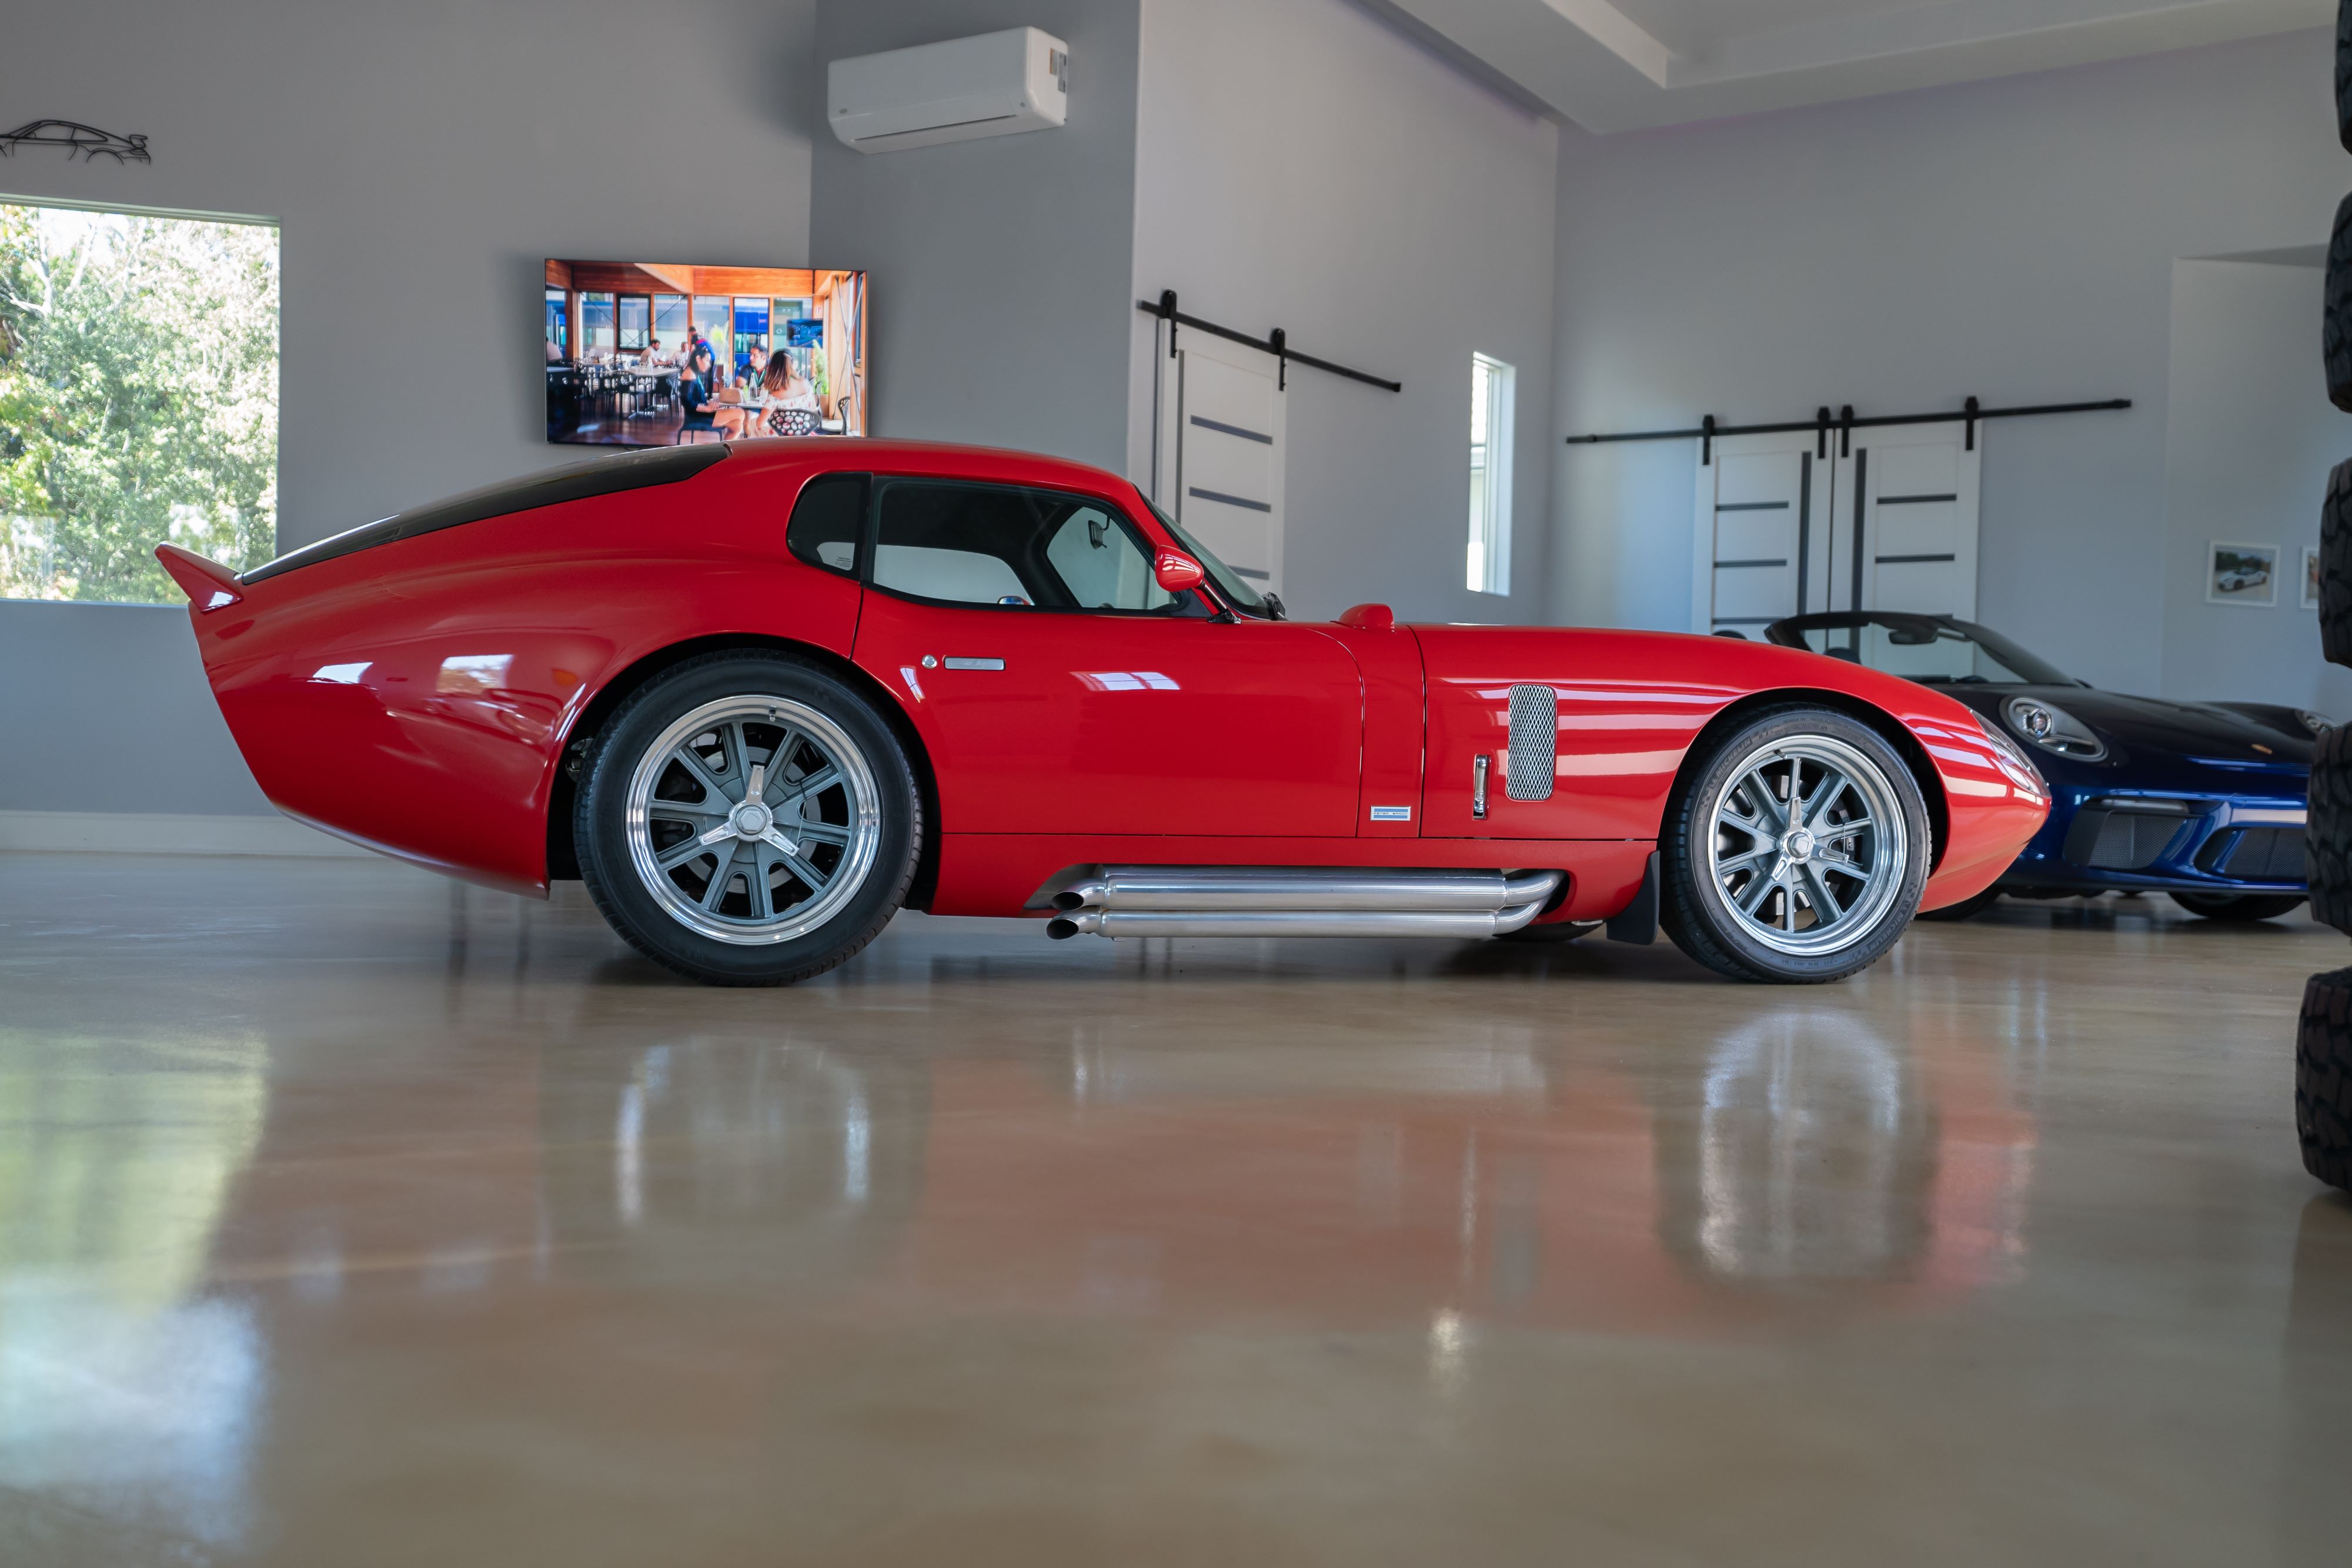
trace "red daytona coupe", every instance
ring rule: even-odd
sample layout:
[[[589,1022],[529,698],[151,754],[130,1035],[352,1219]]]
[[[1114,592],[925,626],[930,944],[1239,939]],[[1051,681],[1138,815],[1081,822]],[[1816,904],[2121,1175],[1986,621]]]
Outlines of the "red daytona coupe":
[[[1817,982],[1854,973],[1890,948],[1916,911],[1961,901],[1992,883],[2044,819],[2047,790],[2029,760],[1966,707],[1917,685],[1804,651],[1683,634],[1397,623],[1383,605],[1301,624],[1110,473],[1033,455],[877,440],[761,440],[614,456],[473,492],[339,535],[240,575],[168,544],[156,552],[184,591],[210,685],[255,776],[282,811],[383,852],[533,895],[576,875],[625,938],[681,973],[727,985],[793,982],[855,955],[903,905],[941,914],[1044,917],[1051,936],[1394,935],[1544,940],[1593,930],[1647,942],[1660,926],[1694,959],[1741,979]]]

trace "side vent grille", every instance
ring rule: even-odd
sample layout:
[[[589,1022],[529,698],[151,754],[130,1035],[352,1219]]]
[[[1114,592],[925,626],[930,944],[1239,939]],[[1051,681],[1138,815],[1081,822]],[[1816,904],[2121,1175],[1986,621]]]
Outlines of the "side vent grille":
[[[1514,801],[1548,800],[1554,792],[1557,747],[1557,692],[1549,685],[1515,685],[1509,688],[1509,737],[1505,793]]]

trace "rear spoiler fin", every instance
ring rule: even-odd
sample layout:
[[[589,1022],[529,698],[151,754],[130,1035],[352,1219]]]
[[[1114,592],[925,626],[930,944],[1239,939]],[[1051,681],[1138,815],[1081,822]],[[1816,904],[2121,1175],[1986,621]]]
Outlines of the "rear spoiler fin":
[[[243,597],[237,576],[224,565],[166,542],[158,546],[154,553],[165,570],[187,595],[199,613],[206,613],[239,602]]]

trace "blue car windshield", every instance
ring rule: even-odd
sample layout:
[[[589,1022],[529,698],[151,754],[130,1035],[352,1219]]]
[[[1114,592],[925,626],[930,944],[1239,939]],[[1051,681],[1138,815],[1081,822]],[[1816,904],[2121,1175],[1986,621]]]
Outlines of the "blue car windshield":
[[[1766,632],[1769,641],[1826,654],[1925,684],[1987,684],[2074,686],[2083,684],[2019,645],[1980,625],[1948,617],[1873,612],[1849,612],[1790,618],[1775,623]]]

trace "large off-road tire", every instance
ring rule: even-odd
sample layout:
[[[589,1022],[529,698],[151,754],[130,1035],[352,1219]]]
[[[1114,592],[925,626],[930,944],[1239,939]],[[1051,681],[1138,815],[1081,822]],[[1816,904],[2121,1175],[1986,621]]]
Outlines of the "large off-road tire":
[[[2352,968],[2314,974],[2306,982],[2298,1022],[2294,1073],[2294,1119],[2305,1166],[2316,1178],[2336,1187],[2352,1189]]]
[[[2324,288],[2323,346],[2325,373],[2329,399],[2341,410],[2352,413],[2352,194],[2347,194],[2336,211],[2327,253]]]
[[[2352,0],[2339,0],[2335,67],[2336,100],[2338,113],[2340,142],[2347,152],[2352,152]]]
[[[1872,964],[1897,941],[1916,913],[1928,870],[1930,850],[1926,808],[1915,779],[1891,745],[1874,729],[1838,711],[1795,705],[1765,708],[1709,743],[1687,787],[1672,801],[1660,843],[1661,925],[1684,953],[1735,979],[1814,984],[1843,977]]]
[[[681,662],[630,695],[602,727],[587,754],[573,830],[583,879],[600,910],[622,936],[653,959],[693,978],[721,985],[786,985],[838,966],[878,935],[898,908],[915,871],[923,829],[919,795],[903,746],[873,705],[826,670],[781,654],[727,650]]]
[[[2335,929],[2352,936],[2352,729],[2338,726],[2322,734],[2315,741],[2308,784],[2308,812],[2305,833],[2307,890],[2312,916]]]
[[[1996,884],[1962,901],[1930,911],[1922,911],[1915,917],[1920,920],[1951,922],[1967,920],[1989,908],[2002,897],[2002,890]]]
[[[2305,901],[2301,894],[2227,894],[2175,891],[2169,894],[2174,903],[2192,914],[2207,919],[2231,923],[2252,923],[2275,918],[2291,913]]]
[[[2320,534],[2318,620],[2323,657],[2332,663],[2352,667],[2352,460],[2331,468],[2323,506]]]

